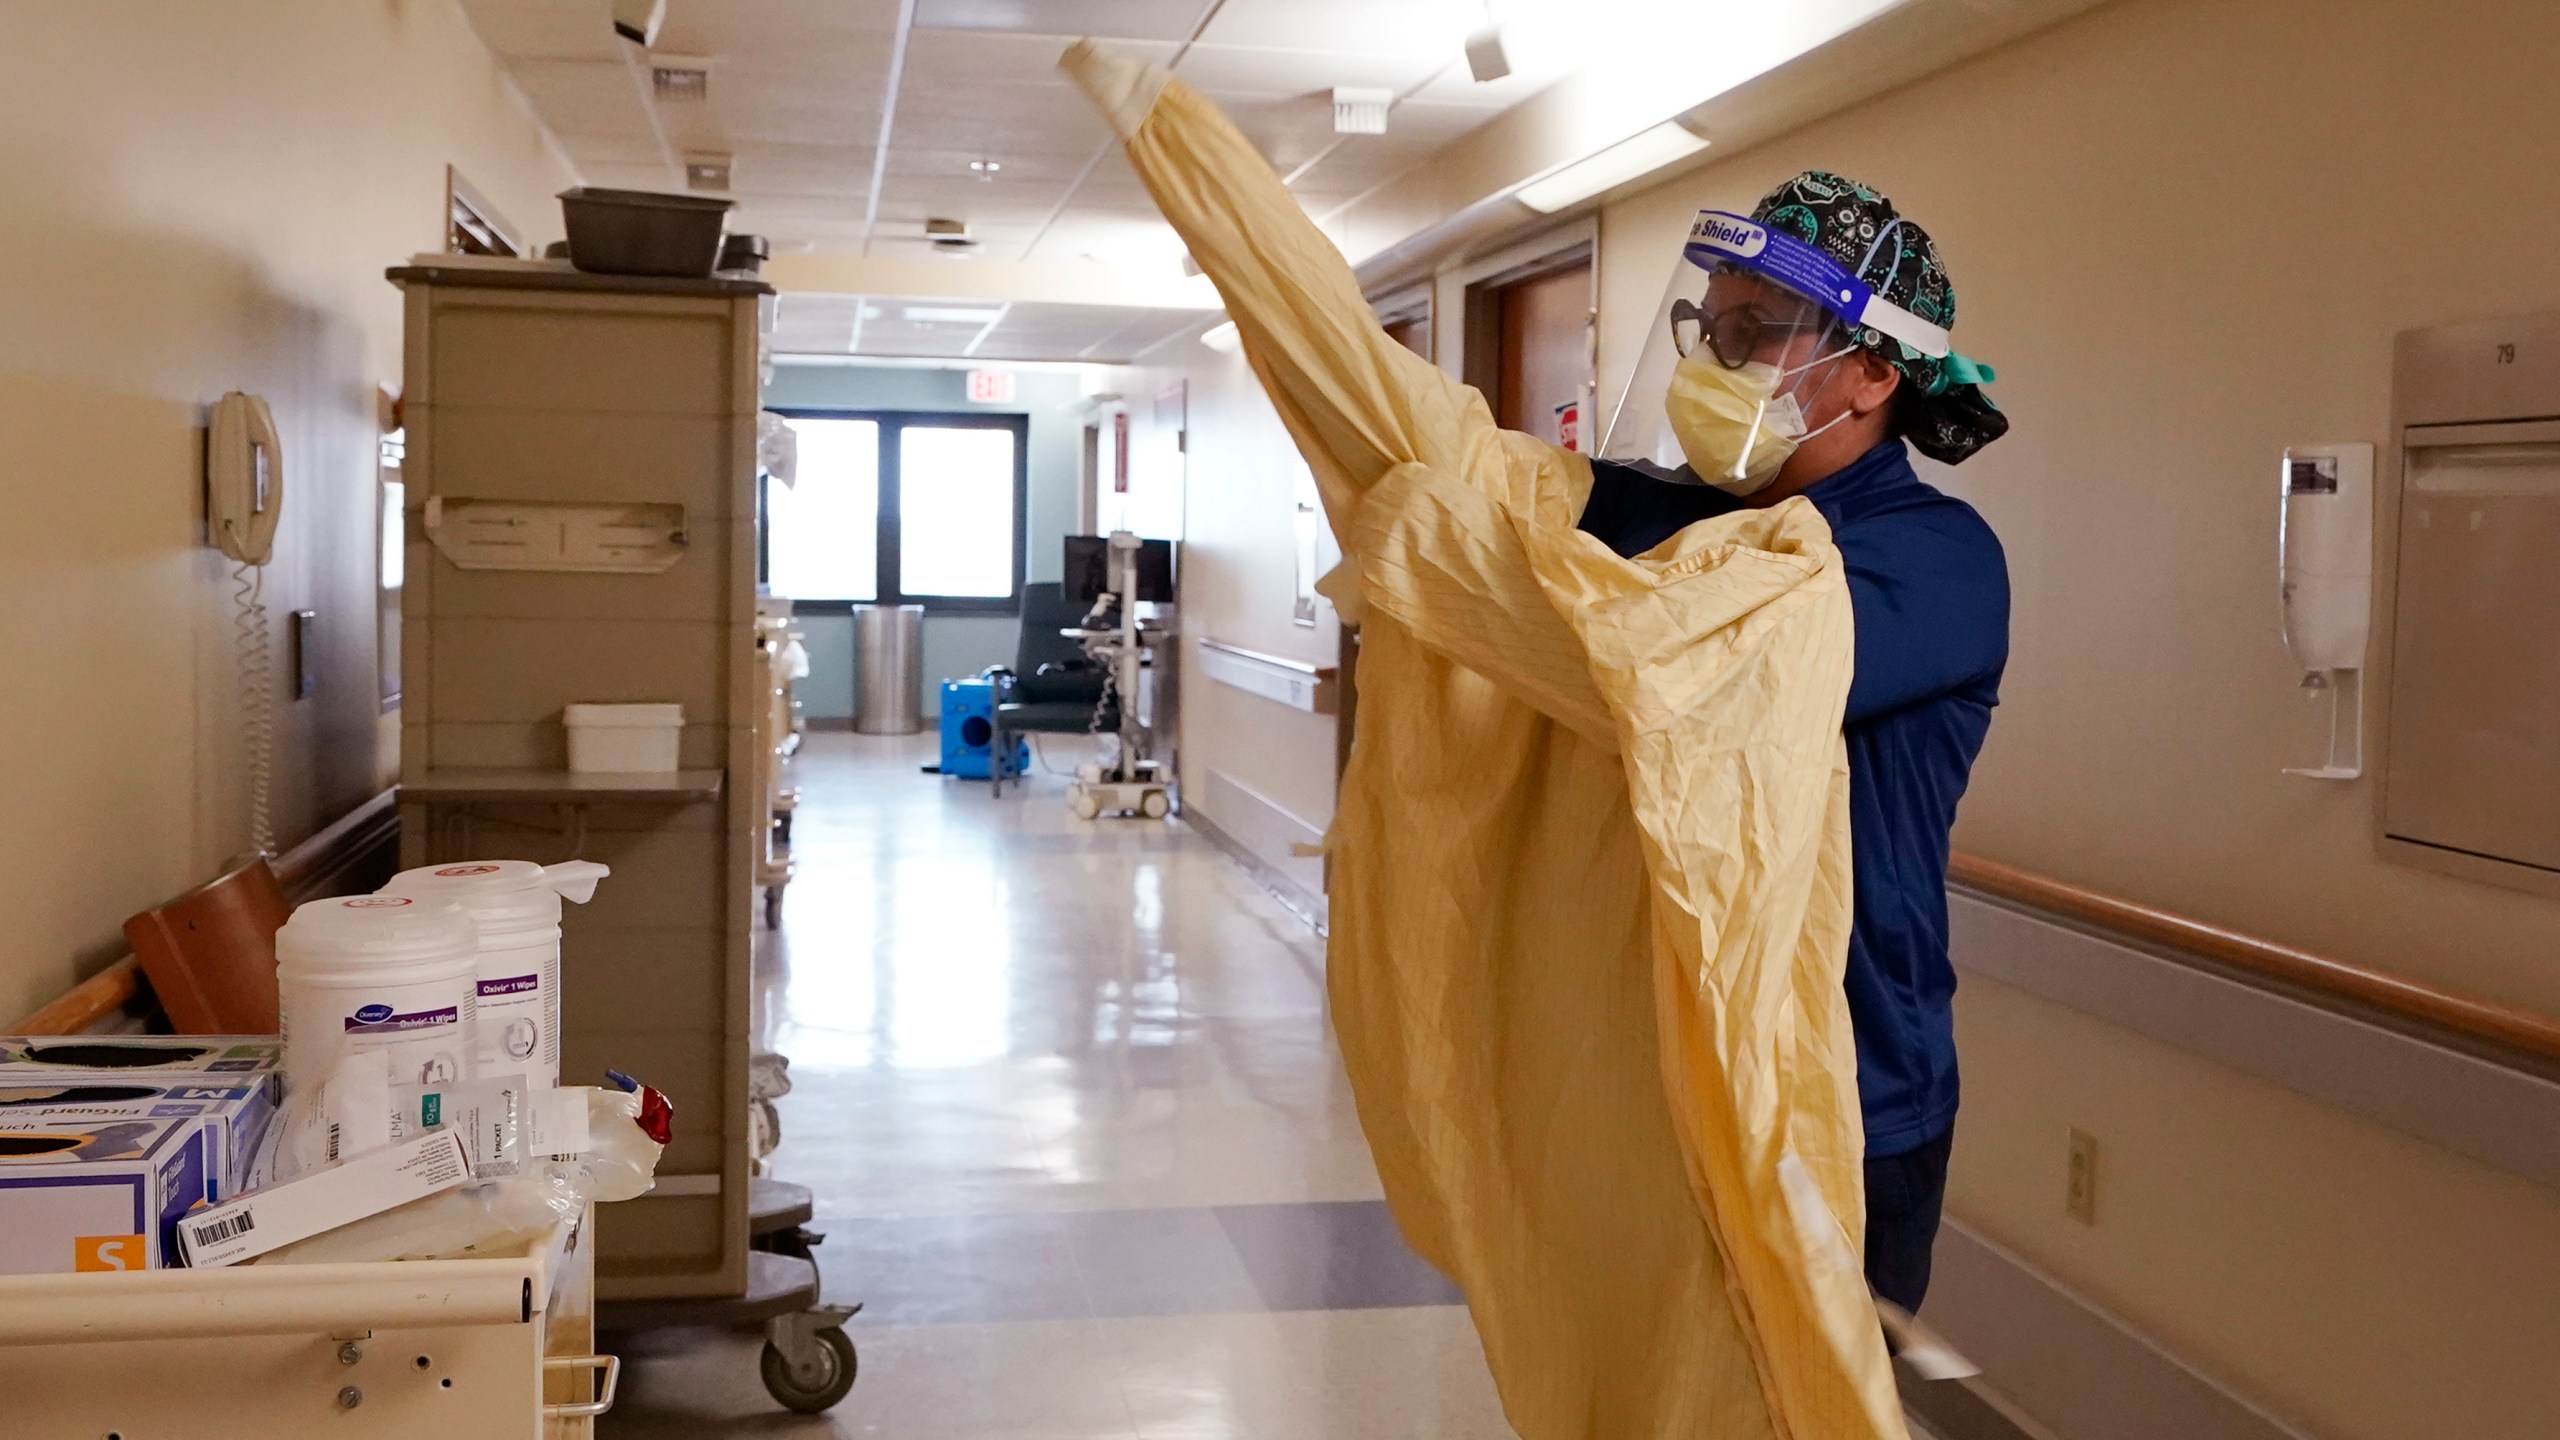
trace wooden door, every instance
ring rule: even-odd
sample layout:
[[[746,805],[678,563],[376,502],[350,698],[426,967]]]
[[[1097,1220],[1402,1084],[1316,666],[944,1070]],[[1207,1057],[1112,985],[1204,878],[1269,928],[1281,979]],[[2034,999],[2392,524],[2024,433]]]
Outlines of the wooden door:
[[[1588,258],[1498,288],[1492,296],[1495,362],[1491,399],[1499,425],[1580,449],[1578,429],[1591,374],[1592,276]]]

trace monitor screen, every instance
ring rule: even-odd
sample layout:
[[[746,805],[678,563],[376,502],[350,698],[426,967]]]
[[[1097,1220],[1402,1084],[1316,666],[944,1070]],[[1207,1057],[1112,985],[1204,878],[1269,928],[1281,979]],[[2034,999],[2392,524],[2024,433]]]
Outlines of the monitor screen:
[[[1073,601],[1089,604],[1108,588],[1109,546],[1108,537],[1071,535],[1064,537],[1062,594]],[[1135,599],[1144,603],[1173,604],[1175,576],[1174,542],[1169,540],[1143,539],[1137,556],[1138,593]]]

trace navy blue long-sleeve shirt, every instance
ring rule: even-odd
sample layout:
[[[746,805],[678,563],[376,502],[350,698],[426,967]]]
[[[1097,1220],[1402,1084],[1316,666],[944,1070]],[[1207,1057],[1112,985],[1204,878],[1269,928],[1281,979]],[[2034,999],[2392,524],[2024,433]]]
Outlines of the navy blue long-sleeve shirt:
[[[1854,673],[1843,723],[1850,777],[1854,918],[1844,981],[1855,1033],[1867,1153],[1872,1158],[1902,1154],[1938,1138],[1954,1121],[1959,1091],[1950,1002],[1956,982],[1947,952],[1945,877],[1953,817],[1988,729],[2007,655],[2009,596],[2005,559],[1993,531],[1970,506],[1920,481],[1900,440],[1889,440],[1801,493],[1825,516],[1844,559],[1855,625]],[[1674,480],[1655,467],[1595,461],[1595,484],[1579,526],[1625,557],[1645,553],[1692,522],[1738,509],[1740,501],[1713,487]]]

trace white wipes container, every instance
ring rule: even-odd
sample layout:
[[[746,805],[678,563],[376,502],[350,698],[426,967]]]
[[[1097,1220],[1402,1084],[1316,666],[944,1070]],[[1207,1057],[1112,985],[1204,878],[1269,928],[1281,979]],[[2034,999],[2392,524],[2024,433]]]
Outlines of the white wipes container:
[[[373,895],[316,900],[298,906],[276,937],[284,1062],[288,1091],[328,1078],[344,1056],[377,1051],[387,1055],[393,1084],[434,1084],[472,1078],[477,988],[477,934],[465,910],[448,899],[397,895]]]
[[[678,769],[678,741],[684,721],[681,703],[580,704],[567,705],[562,714],[568,737],[569,769],[574,772],[603,773],[672,773]]]
[[[477,928],[477,1074],[484,1077],[522,1074],[541,1087],[559,1083],[561,901],[586,903],[609,868],[593,862],[572,860],[547,867],[523,860],[490,860],[418,868],[396,874],[381,893],[452,901],[462,906]]]

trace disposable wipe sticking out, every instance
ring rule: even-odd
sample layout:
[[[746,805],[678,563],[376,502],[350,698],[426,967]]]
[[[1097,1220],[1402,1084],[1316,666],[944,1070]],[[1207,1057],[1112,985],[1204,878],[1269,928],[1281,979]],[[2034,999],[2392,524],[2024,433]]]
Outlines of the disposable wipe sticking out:
[[[459,1135],[440,1128],[409,1141],[368,1152],[190,1216],[177,1226],[188,1264],[197,1268],[230,1265],[465,1183],[472,1178],[468,1157]]]

